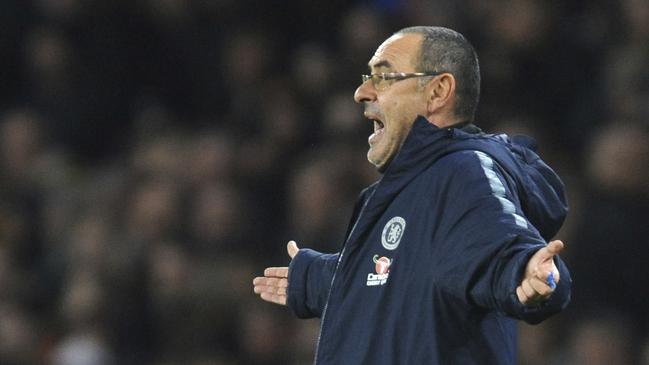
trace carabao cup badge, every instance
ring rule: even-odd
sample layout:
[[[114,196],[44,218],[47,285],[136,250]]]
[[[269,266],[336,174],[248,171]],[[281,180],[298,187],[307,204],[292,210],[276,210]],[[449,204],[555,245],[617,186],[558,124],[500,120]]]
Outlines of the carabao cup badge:
[[[380,286],[384,285],[387,281],[389,276],[390,268],[391,263],[392,265],[392,260],[384,256],[374,255],[372,259],[375,265],[375,273],[369,273],[367,277],[366,286]]]
[[[385,249],[390,250],[394,250],[397,248],[404,233],[406,225],[406,221],[401,217],[396,216],[390,219],[386,224],[382,232],[381,239],[382,244]]]

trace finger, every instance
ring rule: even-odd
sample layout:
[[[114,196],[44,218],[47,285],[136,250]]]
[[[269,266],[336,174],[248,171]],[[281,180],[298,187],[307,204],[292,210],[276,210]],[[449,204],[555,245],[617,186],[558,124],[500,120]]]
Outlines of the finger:
[[[538,294],[531,285],[529,279],[525,280],[521,283],[521,287],[525,294],[528,298],[533,299]]]
[[[269,267],[264,270],[264,276],[268,277],[272,277],[287,278],[288,276],[288,267]]]
[[[288,280],[284,278],[270,277],[256,277],[253,281],[253,285],[266,286],[276,286],[282,280],[286,280],[284,281]]]
[[[260,297],[264,300],[270,302],[282,305],[286,305],[286,296],[284,295],[273,294],[267,293],[261,293]]]
[[[554,290],[545,282],[537,278],[531,278],[533,279],[529,280],[530,285],[536,293],[536,295],[539,295],[543,297],[548,297]]]
[[[257,294],[265,293],[276,294],[277,288],[275,287],[267,286],[263,285],[259,285],[254,287],[254,292]]]
[[[284,288],[288,287],[288,280],[284,278],[268,278],[266,281],[266,285],[271,286],[280,287]]]
[[[287,293],[287,287],[267,286],[259,285],[254,287],[254,293],[259,294],[266,293],[271,294],[286,295]]]
[[[522,289],[522,287],[520,286],[516,288],[516,293],[519,300],[522,304],[528,304],[526,303],[530,300],[529,299]]]
[[[295,241],[292,240],[288,242],[287,247],[287,252],[291,259],[293,259],[299,250],[299,249]]]
[[[254,285],[263,286],[282,287],[284,288],[288,287],[288,280],[284,278],[260,278],[261,279],[255,282],[254,280],[253,282]]]

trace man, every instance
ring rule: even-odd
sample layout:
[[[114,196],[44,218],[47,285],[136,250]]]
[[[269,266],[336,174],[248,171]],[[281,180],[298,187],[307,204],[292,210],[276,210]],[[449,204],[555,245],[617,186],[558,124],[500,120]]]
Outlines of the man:
[[[510,139],[504,135],[486,135],[472,123],[479,96],[480,71],[474,50],[460,33],[441,27],[410,27],[397,32],[379,47],[369,62],[371,75],[365,75],[353,98],[364,107],[364,115],[374,124],[374,132],[369,138],[368,160],[384,174],[378,182],[361,192],[340,254],[324,254],[289,243],[290,267],[267,268],[263,277],[254,279],[254,291],[267,301],[288,305],[299,318],[321,317],[321,328],[314,361],[319,364],[516,364],[516,318],[535,324],[562,310],[570,300],[570,281],[568,270],[557,255],[564,247],[560,241],[545,242],[555,236],[567,212],[561,180],[527,146],[529,139]]]

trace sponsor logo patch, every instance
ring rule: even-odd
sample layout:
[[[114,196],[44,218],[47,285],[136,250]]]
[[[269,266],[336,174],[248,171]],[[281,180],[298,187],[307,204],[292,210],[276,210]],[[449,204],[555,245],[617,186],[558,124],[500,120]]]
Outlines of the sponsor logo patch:
[[[389,268],[392,262],[392,260],[384,256],[380,257],[377,255],[373,255],[373,261],[375,264],[375,273],[368,273],[366,286],[375,286],[384,285],[387,281],[389,274]]]

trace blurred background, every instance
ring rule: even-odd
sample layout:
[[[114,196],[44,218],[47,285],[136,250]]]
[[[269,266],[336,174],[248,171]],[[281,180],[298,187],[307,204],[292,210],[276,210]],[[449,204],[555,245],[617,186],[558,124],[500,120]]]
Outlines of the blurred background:
[[[253,1],[237,0],[1,0],[0,5],[0,364],[106,365],[111,364],[311,364],[319,322],[293,319],[286,309],[262,302],[252,293],[251,281],[266,267],[288,264],[284,243],[294,238],[301,247],[337,251],[359,189],[380,178],[365,158],[371,126],[351,97],[376,47],[393,32],[408,25],[444,25],[462,32],[475,46],[481,60],[483,83],[477,122],[485,131],[533,135],[539,142],[541,156],[565,178],[572,210],[560,237],[567,245],[566,258],[574,278],[573,303],[567,311],[538,326],[521,325],[520,364],[649,364],[649,46],[649,1],[641,0],[604,1],[480,0]]]

